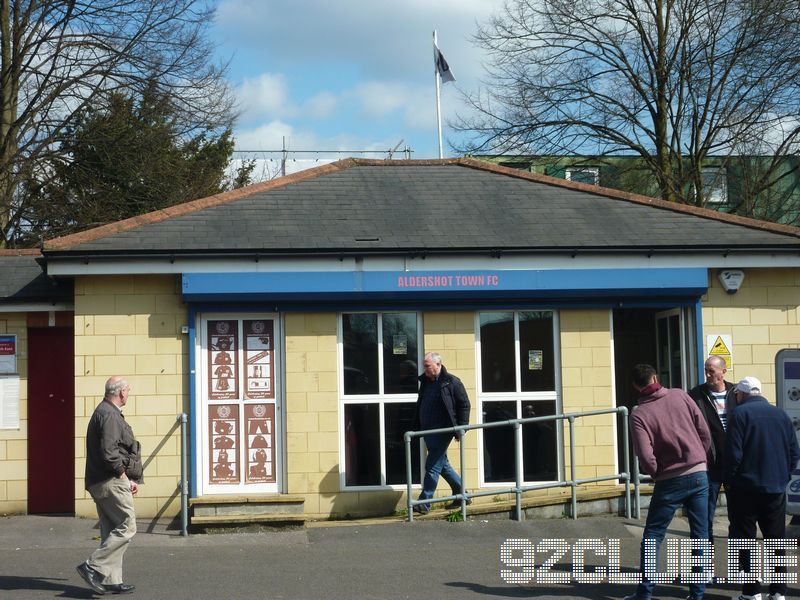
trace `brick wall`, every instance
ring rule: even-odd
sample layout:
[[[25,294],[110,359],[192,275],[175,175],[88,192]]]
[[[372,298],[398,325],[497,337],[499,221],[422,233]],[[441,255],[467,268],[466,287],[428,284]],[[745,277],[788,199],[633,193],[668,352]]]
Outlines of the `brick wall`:
[[[591,310],[560,310],[561,376],[563,411],[569,413],[614,408],[612,385],[613,370],[612,365],[611,327],[610,311],[606,309]],[[601,415],[576,419],[575,424],[576,478],[593,477],[615,473],[615,415]],[[564,421],[564,461],[566,478],[570,476],[569,435],[568,423]]]
[[[105,380],[114,375],[125,376],[131,386],[131,395],[125,410],[126,418],[141,443],[146,466],[145,483],[136,499],[137,514],[141,517],[174,516],[180,512],[180,499],[176,492],[180,476],[180,431],[176,424],[176,415],[188,411],[188,339],[180,330],[187,320],[187,311],[181,300],[179,277],[169,276],[152,276],[77,277],[75,283],[75,399],[76,513],[80,516],[96,515],[93,501],[84,489],[85,435],[88,419],[103,396]]]
[[[755,376],[761,380],[765,388],[765,394],[770,401],[775,402],[775,357],[778,351],[784,348],[800,348],[800,269],[744,269],[745,277],[742,287],[736,294],[727,294],[721,286],[715,270],[710,270],[709,292],[703,299],[702,317],[703,321],[703,346],[706,353],[706,336],[725,334],[732,336],[732,357],[733,367],[726,377],[730,381],[735,382],[746,376]]]
[[[0,334],[17,334],[17,370],[20,375],[20,404],[19,408],[20,426],[19,430],[0,429],[0,514],[24,514],[27,510],[27,472],[28,468],[27,457],[27,380],[28,364],[27,325],[25,313],[0,313]]]
[[[287,431],[286,448],[288,480],[287,493],[302,495],[305,499],[305,512],[314,514],[331,512],[339,487],[338,419],[336,313],[320,314],[286,314],[284,322],[286,365],[286,409]]]

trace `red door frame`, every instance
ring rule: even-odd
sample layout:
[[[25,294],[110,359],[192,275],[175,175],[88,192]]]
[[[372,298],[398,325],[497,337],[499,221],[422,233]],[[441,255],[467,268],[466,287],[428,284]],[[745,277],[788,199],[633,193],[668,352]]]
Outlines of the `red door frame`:
[[[28,514],[75,514],[75,431],[74,358],[74,329],[70,327],[28,328]]]

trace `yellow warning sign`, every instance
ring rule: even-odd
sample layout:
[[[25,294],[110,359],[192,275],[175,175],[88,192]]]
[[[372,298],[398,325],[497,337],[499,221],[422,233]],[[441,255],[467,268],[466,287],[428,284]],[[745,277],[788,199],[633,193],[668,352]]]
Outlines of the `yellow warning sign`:
[[[718,336],[712,347],[709,352],[710,355],[715,355],[719,356],[724,355],[730,355],[731,352],[725,343],[721,336]]]
[[[708,356],[714,356],[724,360],[728,370],[732,369],[732,355],[733,345],[732,336],[727,334],[710,334],[706,336],[706,340],[708,351]]]

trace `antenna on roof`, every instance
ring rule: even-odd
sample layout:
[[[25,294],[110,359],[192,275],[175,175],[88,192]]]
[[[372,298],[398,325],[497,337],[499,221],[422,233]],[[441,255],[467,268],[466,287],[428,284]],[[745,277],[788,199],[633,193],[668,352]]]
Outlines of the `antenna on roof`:
[[[404,139],[401,139],[393,149],[389,150],[388,151],[388,158],[390,161],[393,157],[393,154],[397,151],[404,142]]]

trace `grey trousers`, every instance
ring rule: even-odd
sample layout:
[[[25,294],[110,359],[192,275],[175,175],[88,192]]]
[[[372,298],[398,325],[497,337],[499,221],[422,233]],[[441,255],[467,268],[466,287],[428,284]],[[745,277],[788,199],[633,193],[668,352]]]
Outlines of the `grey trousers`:
[[[128,480],[115,477],[92,486],[88,490],[95,502],[100,523],[101,543],[86,562],[90,567],[104,576],[103,584],[110,585],[123,583],[122,568],[123,557],[128,545],[136,532],[136,523],[133,497]]]

